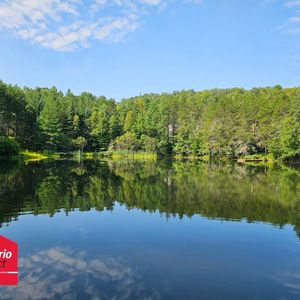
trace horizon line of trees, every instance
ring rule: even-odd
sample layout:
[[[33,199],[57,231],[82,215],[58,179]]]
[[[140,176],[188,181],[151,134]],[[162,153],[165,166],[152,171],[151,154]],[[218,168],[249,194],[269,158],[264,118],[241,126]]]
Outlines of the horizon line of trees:
[[[157,153],[161,155],[175,154],[200,156],[205,155],[217,157],[225,156],[238,157],[255,154],[268,154],[281,159],[300,158],[300,87],[284,88],[278,85],[273,87],[255,88],[248,90],[240,88],[206,90],[198,92],[192,90],[159,94],[150,94],[124,99],[119,102],[102,96],[98,97],[86,92],[75,96],[69,89],[66,94],[54,88],[23,88],[6,84],[0,80],[0,137],[14,139],[20,144],[21,148],[36,151],[70,152],[77,149],[96,152],[109,150],[116,151],[141,151]]]

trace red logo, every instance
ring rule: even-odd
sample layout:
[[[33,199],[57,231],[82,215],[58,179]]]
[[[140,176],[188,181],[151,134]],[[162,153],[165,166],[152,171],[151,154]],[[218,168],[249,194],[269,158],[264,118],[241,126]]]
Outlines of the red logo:
[[[14,242],[0,235],[0,285],[17,285],[18,281],[18,248],[17,243]]]

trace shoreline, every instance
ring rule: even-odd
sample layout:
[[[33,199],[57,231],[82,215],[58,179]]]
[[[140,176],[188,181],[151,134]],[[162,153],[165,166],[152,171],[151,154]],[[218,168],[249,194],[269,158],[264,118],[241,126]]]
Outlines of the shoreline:
[[[211,157],[207,155],[199,156],[189,155],[185,156],[176,154],[172,154],[163,156],[156,153],[140,152],[121,152],[115,151],[93,152],[85,152],[81,153],[77,152],[62,152],[56,153],[42,152],[38,152],[30,151],[24,150],[26,151],[21,151],[18,155],[10,157],[0,157],[0,161],[9,159],[12,160],[24,160],[25,162],[29,162],[47,160],[53,160],[65,158],[70,157],[74,157],[78,159],[95,159],[104,158],[117,159],[150,160],[154,160],[162,158],[179,160],[200,161],[208,162],[209,161],[214,161],[235,162],[245,164],[249,164],[253,163],[257,164],[264,163],[262,164],[285,163],[298,163],[300,162],[299,158],[294,160],[288,160],[276,159],[269,155],[249,155],[242,157],[237,158],[226,156],[215,157]]]

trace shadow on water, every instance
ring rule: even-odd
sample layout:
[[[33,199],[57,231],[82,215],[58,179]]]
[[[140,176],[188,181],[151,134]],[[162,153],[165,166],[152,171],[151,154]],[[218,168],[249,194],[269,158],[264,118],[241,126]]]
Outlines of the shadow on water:
[[[294,226],[296,232],[300,237],[300,169],[285,165],[271,166],[251,166],[236,164],[192,162],[173,162],[169,160],[153,161],[112,160],[108,161],[91,160],[78,163],[71,161],[63,160],[59,161],[33,163],[27,166],[14,163],[1,164],[0,173],[0,221],[2,225],[14,220],[21,214],[31,213],[36,215],[41,214],[48,214],[52,216],[57,212],[63,210],[67,214],[76,209],[84,212],[93,208],[99,211],[106,210],[113,210],[115,201],[125,205],[127,209],[137,208],[146,211],[163,213],[168,218],[172,216],[186,216],[201,215],[208,218],[230,220],[240,220],[245,219],[250,222],[266,222],[280,226],[290,224]]]

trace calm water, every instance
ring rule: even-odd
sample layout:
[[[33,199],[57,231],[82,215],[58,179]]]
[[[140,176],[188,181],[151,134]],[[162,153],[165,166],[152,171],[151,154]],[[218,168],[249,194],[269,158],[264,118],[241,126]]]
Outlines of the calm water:
[[[276,167],[161,161],[157,162],[107,161],[85,161],[81,163],[70,161],[57,161],[50,163],[37,163],[26,165],[0,165],[0,233],[18,242],[19,246],[19,285],[15,287],[0,287],[0,299],[264,299],[300,299],[300,170],[295,167],[282,166]]]

